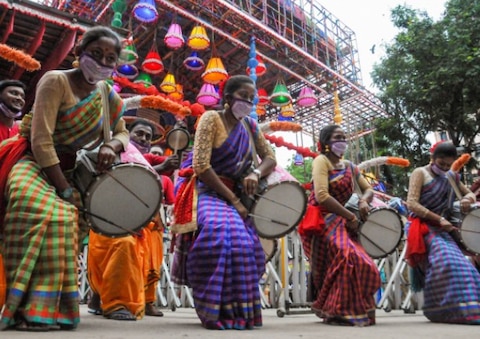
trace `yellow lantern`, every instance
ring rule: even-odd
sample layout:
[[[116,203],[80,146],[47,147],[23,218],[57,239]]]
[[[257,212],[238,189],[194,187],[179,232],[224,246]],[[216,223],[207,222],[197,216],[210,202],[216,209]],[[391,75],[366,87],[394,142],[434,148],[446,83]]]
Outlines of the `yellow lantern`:
[[[174,75],[171,73],[169,71],[160,85],[159,87],[162,91],[166,93],[170,93],[175,92],[177,88],[176,85],[176,81]]]
[[[176,90],[168,95],[168,99],[169,98],[175,101],[179,101],[183,100],[184,96],[183,91],[183,85],[179,84],[176,84]]]
[[[205,71],[202,75],[202,79],[206,82],[215,85],[228,78],[228,74],[220,57],[212,57],[209,61]]]
[[[206,32],[205,28],[202,26],[198,25],[193,28],[191,33],[187,41],[187,45],[194,50],[204,50],[208,48],[210,44],[210,40],[207,35]]]

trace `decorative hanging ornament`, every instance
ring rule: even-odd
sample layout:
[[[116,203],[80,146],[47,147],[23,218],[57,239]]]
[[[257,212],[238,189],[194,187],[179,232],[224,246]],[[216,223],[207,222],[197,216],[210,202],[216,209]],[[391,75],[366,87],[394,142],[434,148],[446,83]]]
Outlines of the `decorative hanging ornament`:
[[[185,42],[184,37],[183,39],[182,29],[180,25],[176,23],[172,23],[169,28],[164,38],[164,41],[167,47],[174,50],[179,48],[182,47]]]
[[[168,98],[169,98],[175,101],[182,101],[184,97],[183,89],[183,85],[180,84],[176,84],[176,90],[173,92],[168,94]]]
[[[205,64],[203,60],[198,56],[198,52],[196,51],[192,51],[191,55],[188,57],[183,61],[183,65],[188,69],[194,71],[198,71],[202,70],[205,66]]]
[[[198,94],[196,99],[197,103],[201,104],[205,106],[211,106],[215,105],[219,102],[220,98],[220,97],[215,88],[212,84],[208,83],[204,83],[201,88]]]
[[[267,91],[263,88],[259,88],[257,92],[258,98],[258,105],[265,105],[269,103],[270,102],[269,99]]]
[[[257,105],[256,108],[256,112],[258,116],[264,116],[266,114],[266,110],[265,106],[261,105]]]
[[[343,118],[341,114],[340,107],[338,92],[336,89],[334,92],[334,96],[333,100],[334,104],[334,115],[333,119],[335,124],[340,125],[343,120]]]
[[[118,64],[121,65],[129,65],[134,64],[136,63],[138,59],[138,55],[136,51],[136,49],[133,43],[128,43],[122,50],[119,57]]]
[[[158,18],[158,13],[155,5],[155,1],[153,0],[139,0],[139,1],[133,8],[133,16],[139,21],[145,23],[150,23],[156,21]]]
[[[142,64],[142,70],[150,74],[156,74],[160,73],[164,70],[164,66],[159,54],[157,51],[151,50],[152,51],[148,52]]]
[[[299,166],[305,165],[304,164],[304,158],[301,154],[297,152],[294,158],[294,165]]]
[[[149,74],[143,72],[139,74],[134,81],[134,83],[140,83],[144,85],[147,88],[152,85],[152,80]]]
[[[292,98],[288,90],[286,85],[283,80],[279,79],[276,84],[272,93],[270,97],[270,103],[274,106],[279,106],[281,107],[289,104],[292,102]]]
[[[162,82],[159,87],[160,89],[161,90],[166,93],[171,93],[176,91],[176,82],[175,78],[173,74],[169,72],[167,74]]]
[[[131,80],[137,77],[139,73],[139,72],[136,66],[132,64],[125,64],[121,65],[117,65],[116,72],[119,77],[123,77]]]
[[[206,33],[206,31],[204,27],[199,25],[193,28],[191,33],[188,39],[187,40],[187,45],[194,50],[203,50],[207,49],[210,45],[210,40]]]
[[[295,111],[292,104],[291,103],[286,105],[285,105],[280,108],[280,115],[282,115],[284,117],[293,117],[295,113]]]
[[[297,104],[302,107],[308,107],[316,105],[318,101],[317,97],[314,95],[313,91],[310,87],[306,86],[301,89],[299,96],[297,99]]]
[[[215,85],[228,78],[228,74],[220,57],[212,57],[209,61],[206,68],[205,72],[201,76],[205,83],[206,82]]]
[[[265,74],[267,69],[266,68],[265,64],[260,56],[257,54],[256,56],[257,64],[255,68],[255,73],[257,76],[261,76]],[[250,75],[250,70],[251,66],[249,65],[250,66],[246,68],[246,71],[247,75]]]

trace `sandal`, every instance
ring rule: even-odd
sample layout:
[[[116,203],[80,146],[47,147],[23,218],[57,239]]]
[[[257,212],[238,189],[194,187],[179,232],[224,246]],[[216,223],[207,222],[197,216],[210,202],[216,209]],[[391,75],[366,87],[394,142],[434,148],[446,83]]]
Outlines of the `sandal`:
[[[95,315],[103,315],[103,310],[101,309],[96,309],[88,307],[88,313]]]
[[[153,303],[147,303],[145,306],[145,315],[148,316],[162,317],[164,316],[163,312],[162,312],[155,307]]]
[[[16,331],[35,332],[45,332],[49,331],[50,328],[48,324],[39,323],[33,322],[22,321],[16,325],[15,328]]]
[[[136,321],[136,317],[129,311],[126,309],[121,309],[117,310],[112,312],[113,313],[105,314],[104,316],[105,318],[115,320],[134,321]]]

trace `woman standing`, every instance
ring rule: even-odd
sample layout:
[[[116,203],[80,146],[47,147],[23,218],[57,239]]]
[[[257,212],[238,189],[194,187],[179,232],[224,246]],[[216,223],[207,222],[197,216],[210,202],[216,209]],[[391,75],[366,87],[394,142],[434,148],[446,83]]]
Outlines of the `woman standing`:
[[[48,331],[52,325],[65,329],[75,329],[79,322],[77,263],[78,212],[75,206],[79,204],[79,195],[73,188],[69,177],[75,164],[76,151],[89,144],[102,142],[103,115],[101,94],[96,85],[111,76],[121,50],[121,40],[110,28],[98,26],[87,30],[75,50],[78,61],[78,68],[64,71],[49,71],[42,77],[37,86],[33,111],[24,117],[18,138],[6,142],[0,149],[0,192],[7,192],[0,196],[0,207],[4,208],[0,220],[3,224],[4,240],[2,248],[5,259],[7,282],[7,298],[0,325],[11,327],[24,331]],[[97,170],[103,171],[113,163],[117,154],[125,148],[128,142],[128,132],[122,119],[123,107],[121,99],[110,89],[109,101],[110,119],[107,123],[113,135],[113,139],[99,148]]]
[[[320,133],[321,154],[314,159],[312,171],[313,185],[306,216],[300,225],[299,230],[306,254],[310,261],[312,279],[313,297],[312,310],[328,324],[364,326],[375,324],[375,309],[374,294],[381,285],[380,276],[375,264],[359,243],[353,240],[349,235],[358,231],[358,220],[356,215],[344,207],[354,191],[356,181],[363,194],[359,200],[359,210],[361,218],[365,220],[369,210],[369,204],[373,198],[373,191],[371,187],[351,162],[342,160],[347,144],[344,131],[338,125],[330,125],[323,128]],[[314,224],[308,217],[313,215],[322,216]],[[308,209],[316,212],[310,214]]]
[[[238,196],[242,193],[236,187],[242,185],[246,193],[250,195],[256,192],[260,178],[269,174],[275,167],[276,163],[273,151],[264,138],[255,121],[248,117],[252,109],[255,92],[254,82],[249,77],[240,75],[228,78],[223,90],[224,111],[206,111],[200,119],[196,132],[193,152],[182,166],[193,165],[193,170],[197,178],[198,203],[196,211],[198,228],[193,235],[193,244],[185,244],[192,233],[182,235],[177,238],[187,250],[186,270],[188,281],[193,290],[196,312],[204,327],[210,329],[249,329],[262,325],[260,296],[258,286],[259,280],[265,269],[265,256],[248,212]],[[245,128],[250,128],[253,136],[256,149],[262,161],[259,167],[251,171],[253,161],[249,134]],[[179,208],[178,192],[175,210]],[[173,265],[179,265],[179,257]]]
[[[426,317],[433,322],[480,324],[480,274],[465,256],[452,238],[451,233],[456,228],[447,220],[451,215],[455,194],[451,181],[457,187],[462,196],[460,203],[462,213],[467,213],[470,209],[471,204],[475,202],[475,195],[464,186],[459,179],[459,175],[448,171],[457,157],[456,147],[451,142],[442,142],[434,147],[430,164],[416,169],[412,173],[410,177],[407,202],[410,213],[408,225],[407,252],[407,260],[411,267],[411,286],[414,291],[424,290],[424,301],[423,310]]]

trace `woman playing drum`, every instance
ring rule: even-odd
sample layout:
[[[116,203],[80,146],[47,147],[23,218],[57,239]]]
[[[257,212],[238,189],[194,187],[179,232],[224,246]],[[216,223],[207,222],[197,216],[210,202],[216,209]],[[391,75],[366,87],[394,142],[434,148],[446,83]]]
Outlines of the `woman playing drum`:
[[[16,139],[5,141],[0,150],[0,208],[5,208],[0,220],[3,224],[4,240],[2,249],[5,256],[7,283],[7,297],[1,324],[25,331],[48,331],[50,326],[59,326],[64,329],[75,329],[79,322],[77,267],[78,212],[74,204],[79,202],[79,197],[73,189],[68,174],[75,164],[75,152],[82,147],[102,139],[102,129],[103,119],[101,94],[95,85],[111,76],[121,50],[121,40],[110,28],[98,26],[87,30],[75,50],[78,61],[78,68],[64,71],[48,71],[41,79],[36,88],[36,98],[32,112],[23,118],[20,134]],[[113,134],[113,139],[101,147],[98,154],[98,170],[103,171],[112,164],[116,156],[128,144],[128,134],[122,117],[123,103],[112,89],[110,95],[110,115],[109,128]],[[7,197],[3,201],[3,191]]]
[[[313,187],[306,215],[298,227],[306,254],[310,261],[313,295],[312,310],[328,324],[364,326],[375,324],[375,304],[373,296],[380,286],[380,276],[375,264],[359,243],[350,239],[350,234],[357,231],[359,221],[356,215],[343,206],[353,193],[355,179],[363,193],[359,201],[359,211],[362,219],[365,220],[369,210],[368,203],[372,201],[373,192],[371,187],[352,163],[342,160],[347,145],[344,131],[338,125],[328,125],[321,130],[319,139],[322,154],[314,159],[312,171]],[[308,217],[313,215],[322,216],[315,222]]]
[[[451,176],[463,196],[460,202],[462,213],[469,212],[471,204],[475,202],[475,195],[460,182],[459,175],[448,171],[457,157],[456,147],[451,142],[442,142],[434,147],[430,164],[416,169],[412,173],[410,179],[407,203],[410,211],[409,221],[406,227],[408,232],[407,245],[407,261],[412,268],[411,273],[411,286],[414,291],[424,290],[424,315],[430,320],[434,322],[480,324],[480,274],[466,258],[450,234],[455,228],[447,219],[452,210],[455,197],[454,189],[447,176]]]
[[[225,84],[223,92],[224,111],[208,111],[201,116],[195,136],[194,149],[182,166],[187,167],[192,164],[195,174],[198,178],[197,185],[198,196],[197,219],[198,228],[194,234],[193,245],[179,244],[193,235],[183,234],[177,237],[177,246],[187,249],[186,270],[189,284],[192,288],[196,312],[204,327],[210,329],[251,329],[262,324],[260,295],[258,285],[261,276],[265,269],[265,255],[247,210],[240,201],[239,193],[235,188],[238,181],[242,181],[247,193],[255,194],[260,177],[268,175],[274,168],[276,163],[273,151],[264,138],[255,121],[249,117],[255,93],[255,84],[248,76],[232,76]],[[256,171],[245,176],[252,164],[252,152],[249,141],[249,134],[241,121],[245,119],[254,136],[257,152],[263,161]],[[179,282],[178,266],[181,261],[176,250],[173,272],[175,282]],[[177,192],[176,210],[181,207],[178,196],[182,192]],[[179,181],[177,187],[183,182]]]

